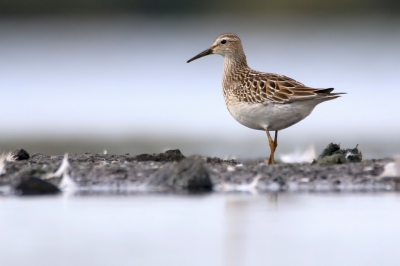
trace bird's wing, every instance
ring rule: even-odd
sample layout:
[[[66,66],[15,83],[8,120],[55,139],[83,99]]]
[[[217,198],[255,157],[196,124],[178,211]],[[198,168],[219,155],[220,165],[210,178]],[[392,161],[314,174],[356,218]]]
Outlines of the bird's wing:
[[[251,73],[246,76],[241,84],[234,90],[234,94],[238,97],[240,101],[257,103],[262,103],[266,101],[280,103],[287,103],[306,100],[326,98],[336,98],[340,96],[336,93],[330,93],[334,90],[333,88],[323,89],[318,89],[307,87],[303,84],[286,76],[268,73]]]

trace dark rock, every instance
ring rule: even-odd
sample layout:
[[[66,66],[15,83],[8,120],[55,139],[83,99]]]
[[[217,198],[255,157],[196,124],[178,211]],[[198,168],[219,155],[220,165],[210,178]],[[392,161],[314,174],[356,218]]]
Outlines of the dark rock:
[[[36,177],[31,177],[29,178],[23,178],[21,182],[17,184],[15,188],[16,192],[22,195],[43,195],[56,194],[61,192],[58,187],[46,181]]]
[[[340,153],[340,145],[332,143],[330,143],[322,152],[319,156],[318,159],[321,159],[327,156],[330,156],[336,153]]]
[[[135,157],[134,155],[133,160],[142,161],[155,161],[155,156],[150,154],[141,154],[136,156]]]
[[[177,191],[181,191],[200,192],[212,191],[213,185],[210,178],[209,174],[205,167],[203,160],[196,158],[187,158],[178,163],[168,165],[162,169],[150,178],[148,184],[151,187],[158,189]]]
[[[12,158],[17,161],[23,160],[27,160],[31,157],[30,156],[26,150],[22,149],[17,149],[19,150],[15,150],[12,154]]]
[[[58,167],[56,166],[43,165],[40,167],[33,167],[29,166],[26,168],[24,168],[19,171],[12,176],[12,180],[11,184],[16,190],[16,187],[20,184],[25,182],[29,179],[31,178],[40,179],[47,183],[51,183],[53,185],[57,187],[61,181],[61,177],[58,177],[46,178],[46,176],[54,172]],[[35,182],[37,181],[32,181]]]
[[[151,161],[170,162],[176,161],[178,162],[184,159],[185,157],[178,148],[174,150],[167,150],[166,152],[157,154],[141,154],[133,157],[133,160],[142,161]]]
[[[340,149],[340,145],[332,143],[330,143],[322,152],[318,157],[318,159],[313,161],[312,164],[317,164],[325,166],[339,164],[348,163],[352,163],[361,162],[362,160],[362,154],[358,149],[358,145],[353,149]]]
[[[347,163],[347,161],[344,155],[340,154],[332,154],[334,155],[326,156],[322,158],[317,161],[317,164],[324,166],[328,166],[331,165]]]
[[[357,146],[353,149],[346,149],[345,152],[345,156],[348,161],[352,163],[361,162],[362,160],[362,155],[361,151],[358,150],[358,143]]]

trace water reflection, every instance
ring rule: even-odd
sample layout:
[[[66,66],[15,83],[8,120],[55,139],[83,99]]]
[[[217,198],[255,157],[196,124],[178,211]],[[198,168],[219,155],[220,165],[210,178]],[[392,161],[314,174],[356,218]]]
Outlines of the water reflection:
[[[397,194],[338,194],[269,194],[256,197],[247,197],[242,195],[226,198],[225,213],[225,225],[224,260],[225,265],[293,265],[374,265],[379,260],[384,260],[384,265],[396,264],[395,245],[400,244],[398,229],[400,228],[396,223],[400,221],[397,204],[400,199]],[[381,244],[376,245],[377,241]]]
[[[400,195],[393,193],[361,194],[307,194],[284,193],[255,195],[245,194],[171,195],[82,196],[70,198],[55,197],[41,198],[0,198],[0,228],[7,229],[1,231],[0,256],[4,265],[26,265],[32,262],[42,265],[165,265],[357,265],[395,265],[398,259],[397,252],[400,241]]]
[[[224,243],[224,265],[241,266],[246,264],[246,254],[245,250],[248,245],[248,227],[251,226],[247,218],[250,212],[252,212],[255,204],[260,205],[263,207],[271,208],[271,211],[278,211],[278,201],[279,193],[272,193],[264,196],[266,202],[257,198],[244,194],[242,195],[234,195],[228,196],[225,205],[225,223],[224,230],[225,234]]]

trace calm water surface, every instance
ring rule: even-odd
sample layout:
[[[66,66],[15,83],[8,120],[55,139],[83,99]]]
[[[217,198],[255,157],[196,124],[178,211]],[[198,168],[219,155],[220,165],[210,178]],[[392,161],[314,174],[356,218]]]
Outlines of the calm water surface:
[[[57,197],[17,198],[0,198],[0,251],[1,265],[188,265],[395,265],[400,258],[398,250],[400,243],[400,195],[393,193],[377,194],[217,194],[197,196],[151,195],[123,196],[81,196],[69,198]]]

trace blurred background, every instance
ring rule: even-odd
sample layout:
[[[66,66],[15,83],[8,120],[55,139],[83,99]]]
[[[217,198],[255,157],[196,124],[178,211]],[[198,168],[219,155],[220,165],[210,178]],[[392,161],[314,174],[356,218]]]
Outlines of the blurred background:
[[[134,154],[160,152],[169,148],[179,148],[185,155],[198,154],[210,156],[248,158],[267,157],[270,152],[265,132],[248,129],[236,122],[226,109],[221,90],[222,57],[211,56],[186,64],[187,60],[210,46],[219,34],[231,32],[240,36],[243,42],[249,65],[256,70],[287,75],[311,87],[322,88],[334,87],[337,92],[348,92],[344,97],[319,105],[310,116],[300,123],[280,132],[277,155],[315,145],[317,152],[330,142],[340,143],[343,148],[353,148],[357,143],[366,158],[390,157],[400,152],[400,103],[400,90],[398,80],[400,73],[400,2],[393,0],[320,1],[316,0],[228,1],[195,0],[187,1],[136,0],[56,1],[0,0],[0,150],[26,149],[31,153],[61,154],[65,152],[124,153]]]

